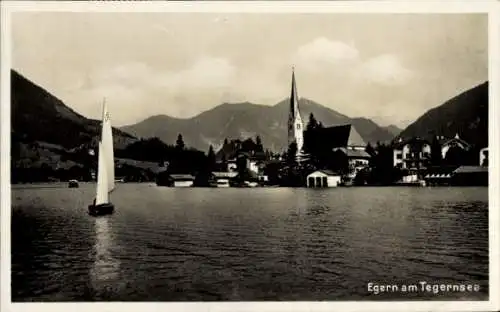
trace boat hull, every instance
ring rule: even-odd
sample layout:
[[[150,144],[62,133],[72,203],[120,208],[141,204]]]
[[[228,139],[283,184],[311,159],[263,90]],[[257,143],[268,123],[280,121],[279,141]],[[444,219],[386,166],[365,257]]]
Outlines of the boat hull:
[[[114,205],[110,203],[105,203],[107,204],[93,205],[89,205],[88,208],[89,215],[94,216],[106,215],[111,214],[114,212]]]
[[[70,181],[68,184],[68,187],[71,188],[78,188],[79,186],[78,182],[74,181]]]

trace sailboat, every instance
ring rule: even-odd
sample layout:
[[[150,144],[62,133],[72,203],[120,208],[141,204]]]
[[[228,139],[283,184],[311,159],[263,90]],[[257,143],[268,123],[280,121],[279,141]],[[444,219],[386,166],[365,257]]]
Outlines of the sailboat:
[[[110,193],[115,189],[115,176],[113,144],[112,130],[109,112],[107,110],[105,100],[103,106],[101,137],[98,146],[98,162],[97,183],[96,196],[94,202],[88,206],[89,214],[94,216],[99,215],[111,214],[114,210],[114,206],[110,200]]]

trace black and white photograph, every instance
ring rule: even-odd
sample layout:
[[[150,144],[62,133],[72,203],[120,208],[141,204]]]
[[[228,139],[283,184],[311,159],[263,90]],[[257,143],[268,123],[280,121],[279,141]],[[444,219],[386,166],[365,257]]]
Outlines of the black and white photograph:
[[[237,3],[184,2],[166,3],[103,2],[95,6],[73,2],[31,3],[2,2],[2,301],[17,303],[139,302],[170,303],[261,303],[258,312],[268,303],[341,302],[386,303],[408,302],[410,310],[419,304],[445,302],[456,311],[499,308],[492,289],[498,289],[498,194],[491,186],[498,187],[498,128],[490,115],[498,110],[497,94],[492,51],[500,51],[491,34],[496,5],[453,1],[414,11],[419,1],[408,2],[406,11],[372,3],[332,3],[246,2],[240,9]],[[440,304],[426,308],[438,312]]]

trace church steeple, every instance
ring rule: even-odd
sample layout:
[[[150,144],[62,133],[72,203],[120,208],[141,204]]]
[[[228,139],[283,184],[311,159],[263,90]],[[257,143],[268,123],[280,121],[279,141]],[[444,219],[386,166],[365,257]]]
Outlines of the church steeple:
[[[297,93],[295,74],[294,67],[292,67],[292,80],[290,102],[289,108],[288,131],[288,145],[296,142],[297,148],[297,156],[301,153],[303,146],[303,124],[299,109],[299,99]]]
[[[296,83],[294,69],[294,67],[292,67],[292,83],[291,87],[290,106],[290,117],[295,118],[296,111],[297,113],[298,111],[298,100]]]

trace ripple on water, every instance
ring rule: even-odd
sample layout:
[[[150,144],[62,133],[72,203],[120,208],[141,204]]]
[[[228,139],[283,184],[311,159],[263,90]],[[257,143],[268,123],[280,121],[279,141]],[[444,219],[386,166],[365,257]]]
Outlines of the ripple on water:
[[[469,299],[485,298],[488,287],[488,237],[487,188],[463,188],[458,191],[446,188],[347,188],[331,190],[287,189],[196,189],[184,190],[123,183],[112,195],[117,210],[114,215],[104,218],[91,218],[85,213],[86,205],[93,199],[94,185],[85,186],[68,193],[66,188],[13,189],[12,227],[12,292],[14,301],[95,300],[171,300],[314,300],[399,299],[397,294],[389,294],[375,298],[366,291],[368,281],[398,282],[417,281],[466,281],[482,284],[481,294],[469,294]],[[432,296],[427,299],[445,298]],[[448,297],[456,299],[456,294]]]

